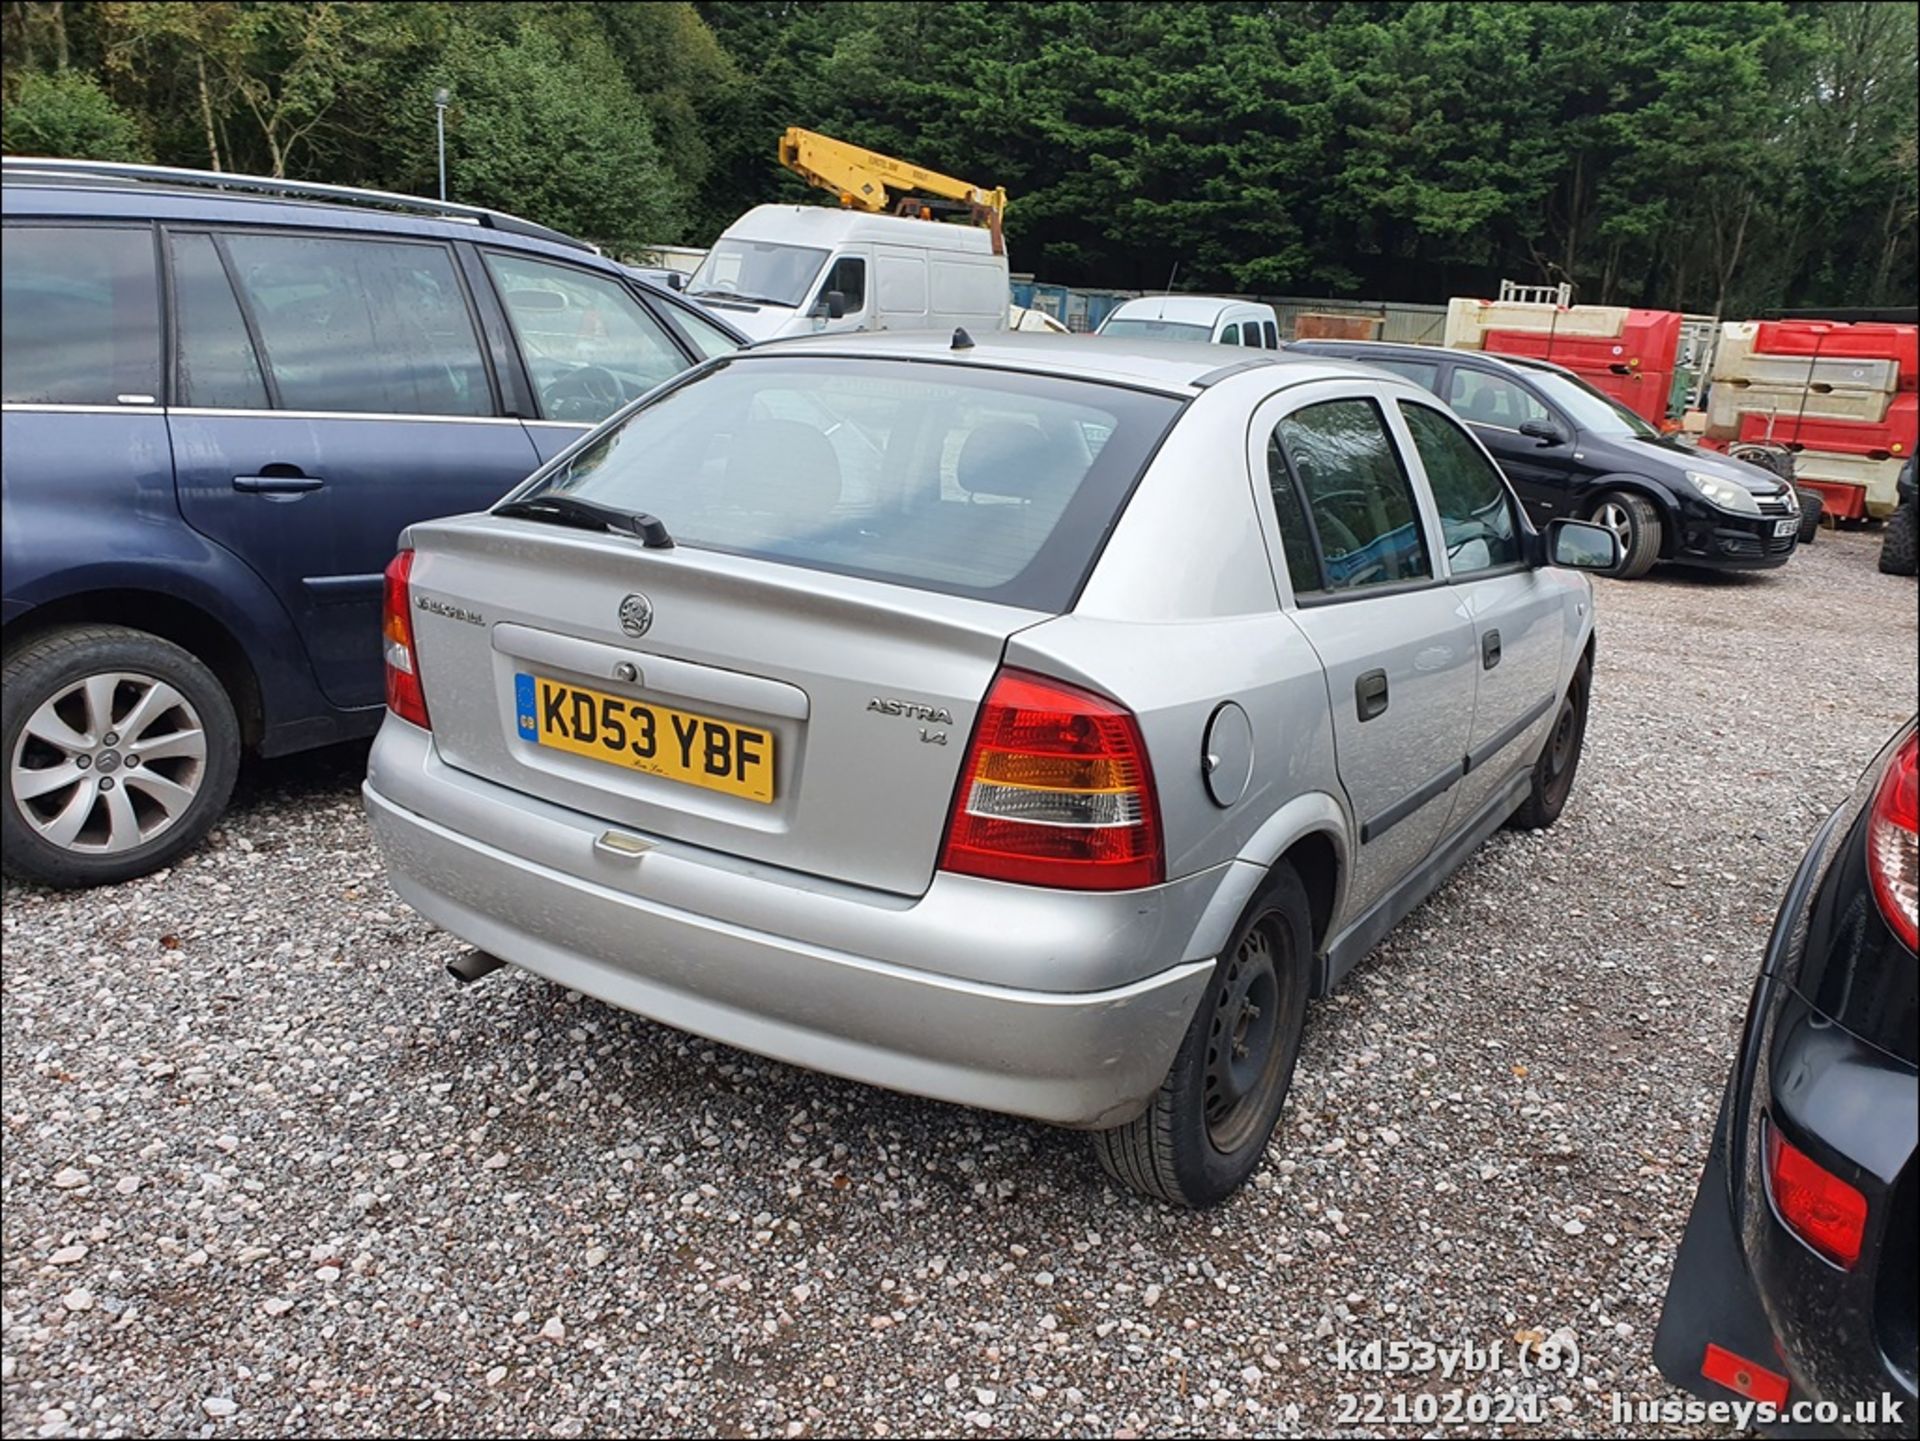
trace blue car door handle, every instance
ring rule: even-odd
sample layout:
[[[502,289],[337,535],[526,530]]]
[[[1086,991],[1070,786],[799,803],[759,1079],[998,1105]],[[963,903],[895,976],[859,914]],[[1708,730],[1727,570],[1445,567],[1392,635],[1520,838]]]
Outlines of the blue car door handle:
[[[291,475],[246,475],[232,477],[233,490],[249,493],[272,494],[294,494],[314,491],[323,487],[324,481],[319,477],[295,474]]]

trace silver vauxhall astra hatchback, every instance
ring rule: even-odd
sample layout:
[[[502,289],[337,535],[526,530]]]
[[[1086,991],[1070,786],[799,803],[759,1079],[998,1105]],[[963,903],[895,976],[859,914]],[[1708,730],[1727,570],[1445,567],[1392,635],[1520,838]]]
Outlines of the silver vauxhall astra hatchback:
[[[644,397],[555,460],[488,513],[413,525],[387,575],[388,716],[372,756],[364,798],[396,889],[420,913],[477,948],[468,977],[504,961],[672,1026],[791,1063],[903,1091],[1088,1129],[1110,1174],[1145,1193],[1197,1207],[1221,1201],[1257,1166],[1291,1083],[1308,997],[1324,992],[1501,824],[1549,825],[1568,799],[1584,732],[1593,644],[1590,570],[1615,563],[1612,535],[1571,521],[1536,535],[1486,452],[1427,391],[1354,363],[1060,337],[953,335],[824,337],[725,356]]]

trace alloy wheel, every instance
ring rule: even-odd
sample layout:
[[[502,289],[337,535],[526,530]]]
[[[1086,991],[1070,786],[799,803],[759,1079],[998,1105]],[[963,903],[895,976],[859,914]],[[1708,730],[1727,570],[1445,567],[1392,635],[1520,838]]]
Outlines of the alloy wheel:
[[[33,711],[23,728],[10,760],[9,785],[20,814],[43,840],[62,849],[83,854],[117,854],[151,842],[180,821],[192,807],[207,773],[207,738],[199,715],[180,690],[148,674],[119,671],[87,676],[62,688]]]
[[[1633,537],[1632,522],[1624,506],[1614,501],[1607,501],[1598,507],[1594,516],[1595,521],[1609,530],[1618,538],[1623,555],[1630,549]]]

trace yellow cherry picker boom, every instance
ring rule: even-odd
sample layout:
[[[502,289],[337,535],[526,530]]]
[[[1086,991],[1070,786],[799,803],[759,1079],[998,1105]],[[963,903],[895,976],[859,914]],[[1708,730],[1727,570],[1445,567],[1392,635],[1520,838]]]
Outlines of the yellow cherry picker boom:
[[[936,212],[965,213],[971,222],[991,230],[993,254],[1005,255],[1002,220],[1008,200],[1004,188],[989,189],[799,127],[790,127],[780,141],[779,157],[782,164],[812,185],[837,195],[842,207],[933,220]]]

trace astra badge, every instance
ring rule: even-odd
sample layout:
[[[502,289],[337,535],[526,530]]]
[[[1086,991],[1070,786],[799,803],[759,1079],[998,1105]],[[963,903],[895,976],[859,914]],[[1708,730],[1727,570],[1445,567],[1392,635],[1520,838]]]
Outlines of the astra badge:
[[[620,604],[618,614],[620,626],[625,633],[636,638],[643,636],[650,628],[653,618],[653,607],[648,598],[637,592],[626,596]]]
[[[919,702],[883,697],[873,697],[867,702],[866,709],[871,712],[940,724],[951,724],[953,719],[952,713],[944,707],[932,706]]]

